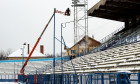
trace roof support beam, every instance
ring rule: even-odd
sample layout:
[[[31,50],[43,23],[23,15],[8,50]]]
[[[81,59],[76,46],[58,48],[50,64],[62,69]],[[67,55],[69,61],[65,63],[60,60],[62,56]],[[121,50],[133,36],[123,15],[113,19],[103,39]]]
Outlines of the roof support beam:
[[[97,4],[92,7],[88,12],[89,16],[93,16],[102,18],[114,20],[121,21],[125,22],[127,26],[131,26],[137,24],[139,20],[137,16],[140,16],[140,0],[100,0]]]
[[[105,13],[101,15],[101,14],[92,13],[92,15],[90,12],[89,16],[93,16],[97,17],[102,18],[113,20],[120,21],[124,22],[125,20],[126,19],[120,16],[109,15],[105,14]],[[123,18],[123,19],[122,20],[122,18]]]
[[[119,7],[112,6],[108,6],[104,5],[106,6],[100,6],[100,10],[105,10],[119,13],[125,14],[131,16],[133,16],[140,15],[140,9],[132,9]]]
[[[122,2],[127,2],[131,3],[140,4],[140,0],[119,0]]]
[[[105,5],[103,6],[108,6],[117,7],[129,9],[134,10],[138,10],[139,7],[140,9],[140,4],[137,4],[125,2],[111,1],[107,1]]]
[[[123,2],[127,2],[136,4],[140,4],[140,0],[105,0],[108,1],[114,1]]]
[[[95,10],[93,14],[93,16],[96,15],[100,15],[101,17],[105,15],[109,15],[107,16],[113,15],[114,17],[126,19],[127,18],[132,18],[134,16],[132,14],[128,14],[124,12],[120,12],[107,10],[97,9],[99,10]]]

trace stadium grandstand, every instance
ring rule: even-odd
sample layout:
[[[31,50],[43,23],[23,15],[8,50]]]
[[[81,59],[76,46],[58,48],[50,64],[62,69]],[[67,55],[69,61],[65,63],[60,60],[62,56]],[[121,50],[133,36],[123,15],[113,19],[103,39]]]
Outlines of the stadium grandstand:
[[[0,61],[0,81],[3,82],[9,82],[9,81],[13,82],[17,80],[18,80],[18,76],[20,73],[20,69],[21,69],[23,65],[23,61],[25,62],[25,60],[3,60],[4,61]],[[24,71],[25,74],[33,74],[38,73],[42,71],[43,72],[53,67],[52,65],[53,63],[53,58],[45,58],[41,59],[30,59],[27,66],[26,67]],[[60,58],[56,58],[56,65],[60,65],[61,64],[60,60],[62,59]],[[68,60],[71,58],[67,57],[63,57],[63,60],[67,61]]]
[[[68,52],[69,57],[57,58],[55,58],[55,62],[53,58],[47,59],[30,59],[27,65],[24,69],[25,74],[20,74],[20,72],[19,72],[23,65],[22,60],[11,60],[1,61],[0,63],[0,67],[1,81],[10,81],[10,77],[9,79],[5,79],[6,77],[2,74],[4,73],[8,75],[8,77],[11,73],[13,77],[11,79],[15,80],[21,83],[34,84],[140,84],[140,1],[138,0],[100,0],[100,1],[87,11],[88,16],[103,18],[113,20],[120,21],[125,23],[125,26],[116,30],[109,35],[104,38],[99,42],[102,43],[95,48],[81,55],[79,53],[78,57],[71,59],[71,57]],[[66,47],[65,43],[64,44]]]

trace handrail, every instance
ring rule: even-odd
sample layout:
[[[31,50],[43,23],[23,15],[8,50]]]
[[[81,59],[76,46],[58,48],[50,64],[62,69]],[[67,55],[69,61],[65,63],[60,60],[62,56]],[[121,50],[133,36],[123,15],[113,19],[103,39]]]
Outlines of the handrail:
[[[123,25],[122,27],[121,27],[110,34],[106,36],[102,39],[98,42],[100,42],[103,43],[110,39],[112,36],[125,28]]]
[[[125,40],[129,37],[132,36],[137,35],[135,34],[140,33],[140,29],[138,29],[134,32],[133,32],[125,37],[122,37],[126,39]],[[97,52],[101,50],[99,48],[104,45],[106,45],[106,43],[108,43],[113,39],[110,39],[110,40],[97,47],[94,49],[96,49],[98,50],[94,52]],[[119,39],[118,41],[120,41]],[[139,27],[139,26],[138,25],[138,27]],[[136,28],[137,28],[137,27],[136,26]],[[128,29],[128,31],[129,31],[129,30]],[[121,39],[122,39],[122,38],[121,37]]]

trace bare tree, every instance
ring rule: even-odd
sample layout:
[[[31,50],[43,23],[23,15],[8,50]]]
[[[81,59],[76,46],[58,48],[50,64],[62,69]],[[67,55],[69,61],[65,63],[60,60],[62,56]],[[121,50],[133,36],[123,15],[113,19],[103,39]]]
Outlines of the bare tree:
[[[61,57],[61,54],[57,53],[56,56],[57,57]]]
[[[46,57],[47,58],[53,58],[53,54],[48,54],[47,52]],[[61,53],[56,53],[55,57],[61,57]],[[65,52],[62,52],[62,56],[64,57],[65,56]]]
[[[52,54],[48,54],[47,53],[46,58],[52,58],[54,56]]]
[[[6,56],[8,56],[12,53],[12,49],[9,48],[6,52],[6,54],[5,52]]]
[[[5,53],[2,49],[0,52],[0,60],[4,60],[5,56]]]
[[[62,56],[65,56],[65,52],[62,52]]]
[[[12,53],[12,50],[10,49],[9,48],[6,52],[3,50],[0,51],[0,60],[6,60],[8,56]]]
[[[61,57],[61,53],[57,53],[56,56],[57,57]],[[65,52],[62,52],[62,57],[66,56],[65,55]]]

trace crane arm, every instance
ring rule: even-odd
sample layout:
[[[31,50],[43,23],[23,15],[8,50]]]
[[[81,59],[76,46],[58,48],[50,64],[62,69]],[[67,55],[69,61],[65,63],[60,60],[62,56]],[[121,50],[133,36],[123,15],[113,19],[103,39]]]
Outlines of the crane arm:
[[[55,12],[58,13],[63,14],[67,16],[70,16],[70,9],[68,7],[67,10],[64,12],[59,11],[55,9],[55,11],[48,22],[41,34],[38,39],[33,48],[25,62],[20,71],[20,74],[23,75],[23,71],[27,64],[31,56],[39,42],[42,36],[47,28],[53,17]]]
[[[54,12],[53,14],[45,27],[38,39],[33,48],[25,62],[20,71],[20,74],[23,75],[23,71],[27,64],[31,56],[39,42],[41,38],[48,26],[52,19],[54,15]]]

